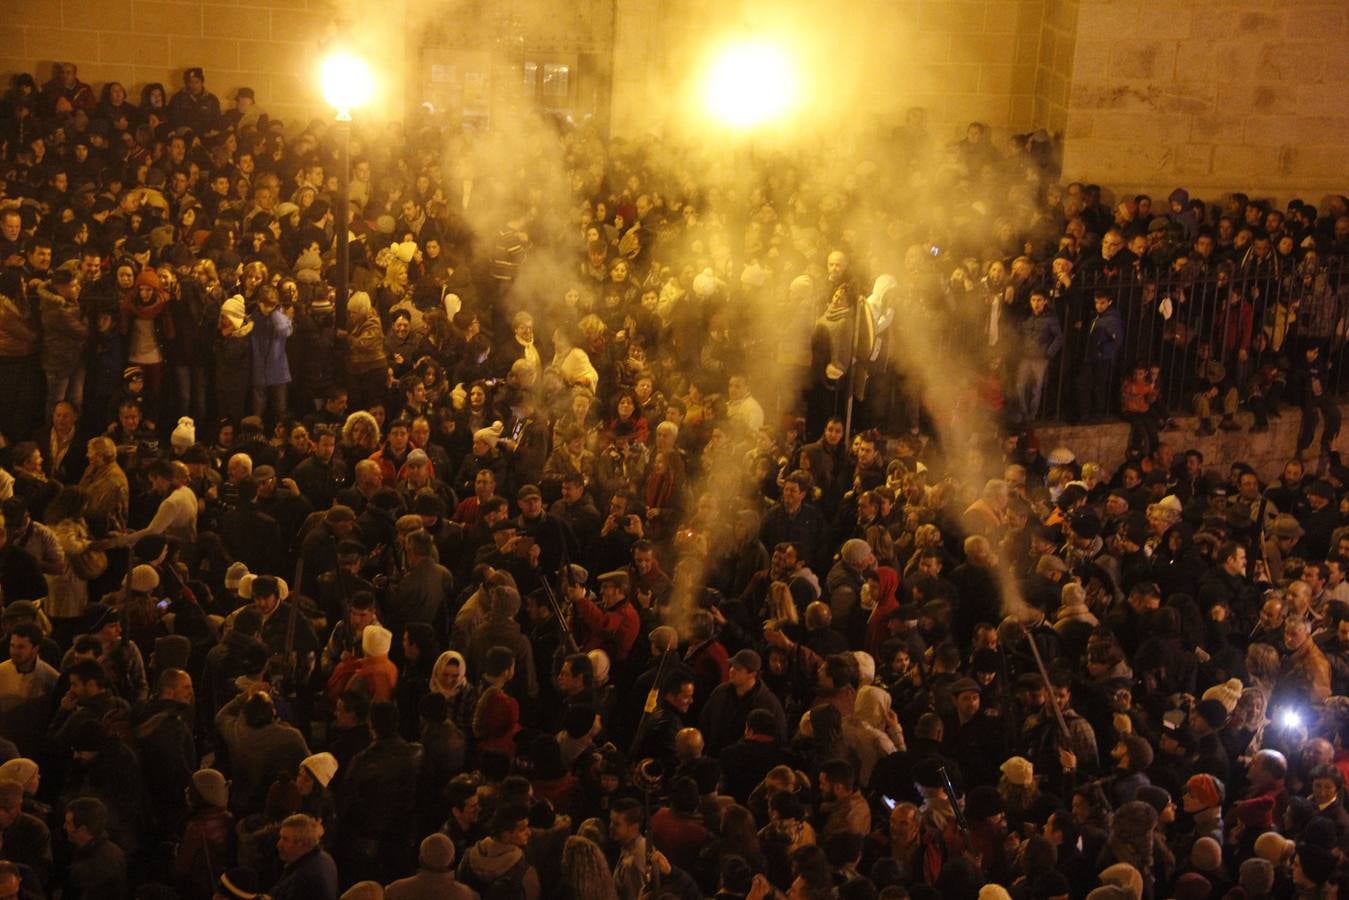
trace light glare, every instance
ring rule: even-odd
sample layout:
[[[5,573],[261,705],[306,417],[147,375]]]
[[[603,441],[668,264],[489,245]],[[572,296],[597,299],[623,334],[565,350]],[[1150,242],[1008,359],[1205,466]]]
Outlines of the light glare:
[[[1297,729],[1302,727],[1303,723],[1302,716],[1297,710],[1291,709],[1285,709],[1280,717],[1282,726],[1287,729]]]
[[[796,74],[786,52],[782,48],[763,42],[749,42],[728,47],[714,61],[704,83],[704,102],[711,115],[723,124],[735,128],[750,128],[782,117],[795,104],[798,88]]]
[[[320,80],[325,100],[340,113],[346,113],[365,104],[370,98],[373,89],[371,73],[364,60],[345,52],[337,52],[325,58],[320,66]]]

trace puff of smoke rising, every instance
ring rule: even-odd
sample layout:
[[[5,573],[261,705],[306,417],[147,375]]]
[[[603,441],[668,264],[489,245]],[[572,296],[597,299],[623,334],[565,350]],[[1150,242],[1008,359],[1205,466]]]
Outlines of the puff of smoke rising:
[[[767,19],[761,0],[745,0],[713,19],[689,13],[669,35],[673,59],[698,60],[725,35],[706,27],[708,21],[777,21],[775,34],[794,49],[810,84],[829,86],[809,93],[796,118],[751,138],[710,130],[705,117],[688,108],[697,78],[696,65],[677,73],[665,68],[660,89],[649,91],[644,123],[659,124],[668,141],[650,135],[606,149],[585,136],[562,135],[553,123],[535,115],[496,115],[490,130],[469,142],[447,137],[442,158],[447,180],[473,175],[480,200],[467,213],[481,253],[509,221],[529,235],[531,246],[511,292],[516,301],[546,316],[577,279],[580,220],[572,171],[603,163],[616,181],[637,173],[641,189],[669,204],[691,203],[701,224],[687,242],[658,251],[673,271],[711,269],[742,333],[754,339],[754,351],[744,362],[759,397],[794,397],[801,387],[793,350],[807,345],[814,316],[796,314],[789,285],[803,274],[823,291],[823,254],[844,244],[861,272],[894,272],[900,283],[892,362],[908,391],[939,417],[942,471],[977,485],[988,475],[974,450],[978,436],[969,390],[989,365],[976,339],[988,310],[982,306],[958,311],[955,339],[947,329],[940,270],[922,246],[928,236],[957,227],[972,248],[991,237],[996,224],[964,195],[1006,195],[1026,188],[1019,173],[964,172],[955,153],[915,127],[896,138],[902,105],[924,100],[900,88],[878,103],[875,84],[894,85],[895,52],[906,31],[877,26],[886,4],[863,3],[850,10],[816,0],[774,7]],[[751,490],[742,463],[710,464],[692,487],[693,497],[709,494],[726,504]],[[406,22],[466,14],[472,4],[412,4]],[[549,14],[549,3],[511,3],[512,15],[536,24]],[[740,277],[746,265],[769,270],[764,287],[750,291]],[[514,49],[499,49],[493,71],[509,71]],[[933,118],[944,124],[951,119],[939,108]],[[616,122],[615,127],[633,134],[632,123]],[[1011,579],[1003,594],[1016,596]],[[842,57],[857,65],[837,66]]]

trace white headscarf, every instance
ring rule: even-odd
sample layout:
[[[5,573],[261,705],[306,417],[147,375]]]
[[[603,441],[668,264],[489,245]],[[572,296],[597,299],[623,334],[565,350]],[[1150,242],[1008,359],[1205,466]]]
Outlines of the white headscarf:
[[[863,722],[883,732],[887,731],[886,715],[891,708],[892,698],[888,691],[874,685],[865,685],[858,689],[854,706],[854,715]]]
[[[430,690],[449,699],[457,697],[469,683],[469,674],[465,658],[457,651],[447,650],[438,657],[434,665],[430,681]],[[455,688],[447,692],[440,683],[440,675],[445,666],[451,661],[458,662],[460,669],[460,679]]]

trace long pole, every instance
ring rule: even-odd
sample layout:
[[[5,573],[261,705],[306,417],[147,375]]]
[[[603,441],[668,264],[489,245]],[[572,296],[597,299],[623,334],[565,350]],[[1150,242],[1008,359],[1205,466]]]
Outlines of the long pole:
[[[1045,665],[1039,649],[1030,631],[1023,626],[1022,630],[1028,643],[1037,666],[1044,682],[1046,695],[1056,719],[1061,734],[1065,739],[1069,739],[1071,735],[1061,708],[1058,702]]]
[[[348,237],[349,231],[350,144],[351,116],[346,110],[337,113],[336,124],[339,140],[339,180],[335,216],[336,256],[336,284],[335,315],[337,327],[346,328],[349,286],[350,252]]]
[[[855,298],[854,327],[850,350],[850,359],[846,386],[847,394],[844,429],[844,442],[850,441],[852,433],[853,413],[858,360],[857,344],[859,339],[865,298]]]

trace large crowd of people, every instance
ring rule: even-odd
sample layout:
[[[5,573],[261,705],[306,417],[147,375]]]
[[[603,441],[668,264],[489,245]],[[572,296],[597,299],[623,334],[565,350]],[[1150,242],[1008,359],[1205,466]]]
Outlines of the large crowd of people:
[[[553,121],[471,135],[427,117],[353,135],[350,185],[338,185],[340,143],[325,124],[275,121],[241,88],[226,111],[194,67],[178,89],[88,86],[66,62],[43,84],[20,74],[0,104],[0,597],[0,898],[648,900],[1332,900],[1349,870],[1349,472],[1335,452],[1349,211],[1345,196],[1279,210],[1252,198],[1132,197],[1106,207],[1096,185],[1053,184],[1041,133],[996,145],[981,125],[950,145],[930,136],[919,110],[894,132],[857,137],[837,160],[779,152],[703,170],[701,155]],[[1304,420],[1281,473],[1212,464],[1176,440],[1173,418],[1193,411],[1201,428],[1264,430],[1286,405]],[[1068,446],[1042,450],[1034,426],[1048,414],[1132,425],[1124,461],[1078,460]]]

